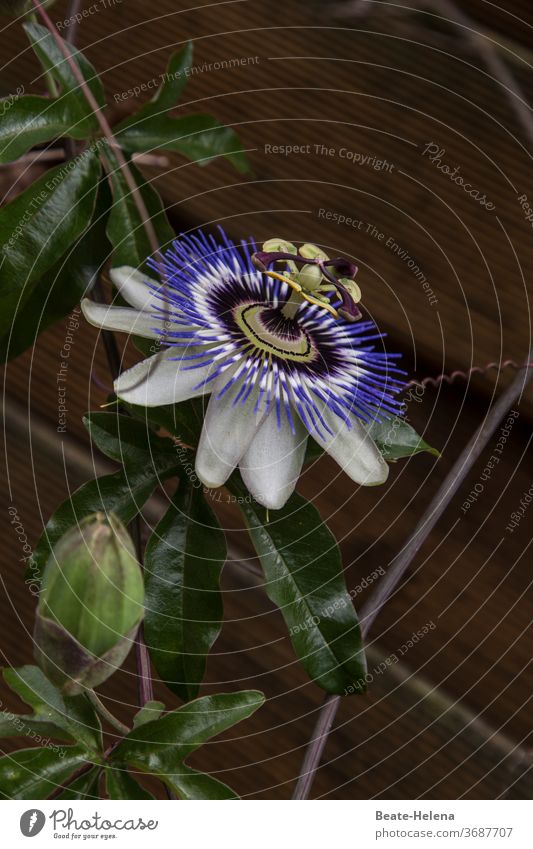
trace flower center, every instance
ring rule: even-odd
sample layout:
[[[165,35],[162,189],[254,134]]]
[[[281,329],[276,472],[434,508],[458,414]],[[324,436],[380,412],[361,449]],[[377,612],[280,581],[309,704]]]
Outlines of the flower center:
[[[260,303],[250,303],[237,307],[234,313],[235,320],[239,327],[254,346],[266,352],[289,360],[309,362],[315,359],[317,353],[308,334],[300,327],[296,321],[288,319],[282,314],[281,310],[266,306]]]

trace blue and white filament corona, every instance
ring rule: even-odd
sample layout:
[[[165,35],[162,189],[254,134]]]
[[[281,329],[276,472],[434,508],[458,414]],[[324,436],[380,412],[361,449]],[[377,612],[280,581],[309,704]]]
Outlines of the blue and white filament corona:
[[[401,405],[395,397],[403,385],[396,355],[383,351],[382,336],[372,322],[361,320],[356,301],[355,267],[342,260],[330,260],[313,245],[303,246],[299,254],[291,244],[278,242],[290,252],[259,253],[253,243],[233,244],[222,231],[221,242],[200,232],[178,239],[153,268],[165,275],[159,282],[128,266],[111,270],[111,279],[129,307],[102,305],[85,299],[81,305],[86,319],[98,327],[154,339],[158,352],[121,374],[113,386],[118,397],[127,402],[148,407],[177,403],[197,396],[210,395],[196,457],[196,474],[207,487],[221,487],[238,466],[247,487],[257,501],[270,509],[281,509],[295,488],[302,466],[309,434],[358,484],[383,484],[389,469],[365,425],[401,413]]]

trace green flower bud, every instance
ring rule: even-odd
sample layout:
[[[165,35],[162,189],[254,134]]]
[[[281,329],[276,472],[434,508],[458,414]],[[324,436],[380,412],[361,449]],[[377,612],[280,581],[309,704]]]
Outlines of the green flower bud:
[[[0,14],[16,18],[31,11],[35,11],[35,8],[31,0],[0,0]],[[56,0],[41,0],[41,6],[45,8],[53,4]]]
[[[36,660],[47,677],[67,694],[74,695],[86,688],[92,688],[104,681],[122,665],[130,649],[143,616],[144,590],[142,573],[129,535],[119,520],[112,515],[94,514],[66,533],[55,546],[46,565],[37,611],[34,635]]]

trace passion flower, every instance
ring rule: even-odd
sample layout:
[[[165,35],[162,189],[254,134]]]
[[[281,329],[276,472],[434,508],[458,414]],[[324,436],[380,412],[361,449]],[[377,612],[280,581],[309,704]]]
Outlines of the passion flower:
[[[372,322],[362,320],[356,302],[361,294],[353,279],[358,268],[343,259],[330,260],[316,246],[306,245],[299,251],[282,240],[269,240],[259,252],[253,242],[234,245],[221,230],[223,244],[200,232],[182,237],[152,266],[164,279],[157,281],[128,266],[112,270],[111,278],[129,307],[109,306],[83,300],[84,317],[95,326],[159,340],[154,355],[124,372],[113,384],[117,396],[127,402],[151,408],[210,394],[196,457],[196,474],[207,487],[222,486],[237,465],[252,496],[266,508],[281,508],[292,493],[301,471],[309,435],[330,454],[356,483],[370,485],[384,483],[389,468],[365,426],[401,412],[401,403],[394,397],[404,385],[396,361],[399,355],[386,353],[380,343],[383,337]]]

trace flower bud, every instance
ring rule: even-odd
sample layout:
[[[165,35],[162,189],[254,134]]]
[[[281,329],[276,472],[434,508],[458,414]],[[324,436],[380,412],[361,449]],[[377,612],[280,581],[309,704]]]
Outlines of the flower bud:
[[[132,542],[125,528],[115,516],[98,513],[84,519],[78,527],[70,529],[55,546],[46,565],[37,611],[34,635],[36,660],[47,677],[68,695],[74,695],[103,682],[122,665],[130,649],[143,616],[144,588],[141,569],[136,559]]]

